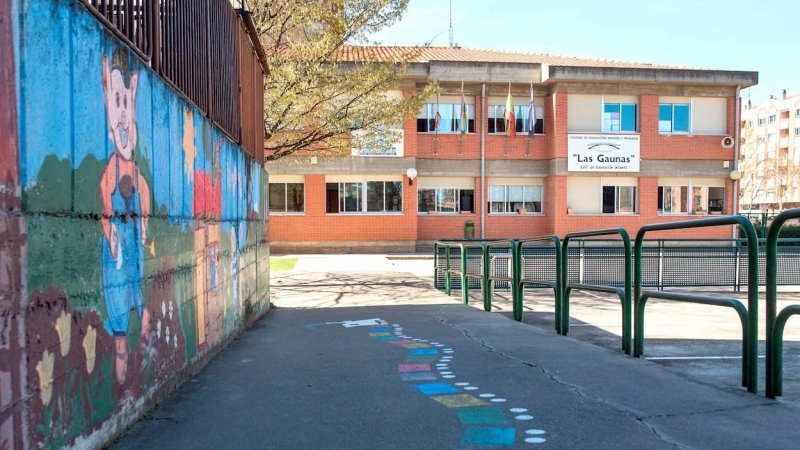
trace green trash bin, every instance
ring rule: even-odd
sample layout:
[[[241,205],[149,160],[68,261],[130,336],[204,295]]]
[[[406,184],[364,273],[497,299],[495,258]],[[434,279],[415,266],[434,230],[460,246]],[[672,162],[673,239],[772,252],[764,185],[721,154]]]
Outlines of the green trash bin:
[[[464,238],[467,239],[474,239],[474,222],[472,221],[466,221],[464,227]]]

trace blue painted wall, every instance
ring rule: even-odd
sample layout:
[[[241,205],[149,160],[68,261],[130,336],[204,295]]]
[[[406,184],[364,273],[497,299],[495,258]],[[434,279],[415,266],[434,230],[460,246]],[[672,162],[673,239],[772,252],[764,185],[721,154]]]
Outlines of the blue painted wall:
[[[15,62],[19,158],[18,165],[25,229],[18,248],[27,248],[20,262],[24,292],[19,305],[24,317],[20,333],[25,336],[25,347],[17,356],[25,383],[14,383],[0,371],[1,389],[13,391],[12,405],[0,404],[0,446],[58,448],[69,444],[96,445],[117,434],[126,423],[140,415],[146,402],[201,364],[211,352],[268,309],[268,247],[266,229],[266,175],[261,166],[230,141],[197,110],[170,87],[75,0],[11,0],[11,17]]]

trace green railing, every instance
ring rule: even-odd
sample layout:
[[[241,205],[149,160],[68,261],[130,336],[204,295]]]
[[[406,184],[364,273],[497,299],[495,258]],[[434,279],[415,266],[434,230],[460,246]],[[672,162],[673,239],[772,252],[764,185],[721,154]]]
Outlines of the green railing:
[[[766,397],[773,398],[782,395],[783,363],[783,334],[786,323],[792,315],[800,314],[800,304],[789,305],[777,315],[777,294],[778,262],[777,257],[778,245],[778,239],[781,229],[787,220],[800,218],[800,207],[782,212],[774,218],[768,230],[766,245],[766,334],[767,341],[766,348]]]
[[[743,325],[743,357],[742,382],[750,392],[757,393],[758,307],[758,248],[755,228],[749,220],[740,216],[726,216],[721,217],[644,225],[637,234],[635,245],[635,324],[634,357],[644,355],[644,311],[647,300],[651,298],[731,307],[736,310]],[[718,226],[723,225],[738,225],[746,235],[748,255],[748,306],[746,311],[739,300],[727,297],[714,297],[698,294],[669,292],[658,290],[642,291],[642,246],[645,234],[649,232]]]
[[[469,304],[469,286],[468,279],[472,278],[481,280],[481,286],[484,291],[484,302],[486,308],[486,295],[485,288],[486,284],[484,271],[482,270],[477,273],[470,273],[468,269],[468,253],[469,249],[481,249],[481,257],[482,261],[486,252],[486,243],[495,241],[476,239],[462,239],[460,240],[439,240],[434,243],[434,263],[435,267],[434,276],[436,286],[438,278],[438,262],[439,248],[443,246],[446,255],[445,268],[445,292],[449,297],[452,291],[451,286],[452,285],[451,278],[453,274],[458,275],[460,279],[460,283],[462,303]],[[451,267],[450,261],[451,247],[455,247],[459,249],[459,255],[460,267],[456,268]]]
[[[572,289],[618,294],[622,307],[622,349],[627,354],[632,354],[631,311],[631,283],[632,279],[631,246],[629,235],[624,228],[613,228],[570,233],[565,236],[562,246],[562,258],[561,258],[563,281],[562,285],[563,290],[561,314],[556,314],[557,331],[566,336],[569,330],[569,302]],[[625,281],[623,287],[595,284],[571,283],[567,280],[569,256],[569,241],[574,238],[603,236],[607,235],[620,235],[624,246]],[[557,328],[560,322],[560,330]]]
[[[484,274],[482,287],[484,304],[484,310],[488,311],[492,311],[493,286],[493,282],[498,281],[504,281],[509,283],[512,287],[512,298],[515,298],[515,292],[513,288],[515,281],[519,273],[515,266],[515,262],[518,257],[515,251],[514,240],[501,240],[497,241],[489,242],[484,243],[484,248],[482,268]],[[495,274],[492,270],[492,259],[497,257],[505,258],[511,261],[512,268],[507,276]],[[507,247],[510,252],[492,254],[491,250],[498,247]],[[516,302],[514,300],[514,316],[516,321]]]
[[[559,319],[561,316],[564,280],[564,269],[562,266],[562,245],[560,240],[556,234],[516,240],[511,240],[514,245],[513,273],[512,279],[513,317],[515,321],[521,321],[523,313],[524,287],[526,285],[548,286],[552,288],[554,292],[555,310],[555,328],[557,332],[561,334],[561,322]],[[556,272],[556,281],[533,278],[529,278],[524,275],[523,266],[523,245],[530,242],[541,242],[543,241],[551,241],[554,243]]]

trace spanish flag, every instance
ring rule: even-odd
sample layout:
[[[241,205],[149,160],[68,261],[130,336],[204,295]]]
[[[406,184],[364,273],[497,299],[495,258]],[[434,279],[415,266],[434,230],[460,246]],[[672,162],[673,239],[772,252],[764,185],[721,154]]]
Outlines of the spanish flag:
[[[461,94],[461,98],[459,118],[460,120],[460,132],[462,136],[468,132],[468,118],[467,105],[465,101],[464,88],[464,84],[462,79]]]
[[[506,120],[506,131],[507,135],[509,135],[511,139],[515,138],[516,134],[516,121],[514,113],[513,101],[511,91],[511,86],[509,82],[509,87],[507,100],[505,110],[503,115]]]

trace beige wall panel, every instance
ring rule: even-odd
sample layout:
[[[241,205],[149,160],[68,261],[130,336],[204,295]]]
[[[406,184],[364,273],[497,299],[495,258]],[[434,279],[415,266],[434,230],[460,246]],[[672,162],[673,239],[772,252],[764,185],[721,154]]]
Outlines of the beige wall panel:
[[[691,116],[693,134],[716,135],[723,135],[727,134],[727,98],[693,98]]]
[[[569,177],[567,180],[567,208],[573,208],[575,213],[601,213],[600,177]]]
[[[601,132],[602,116],[601,95],[568,94],[568,122],[567,124],[569,132]]]

